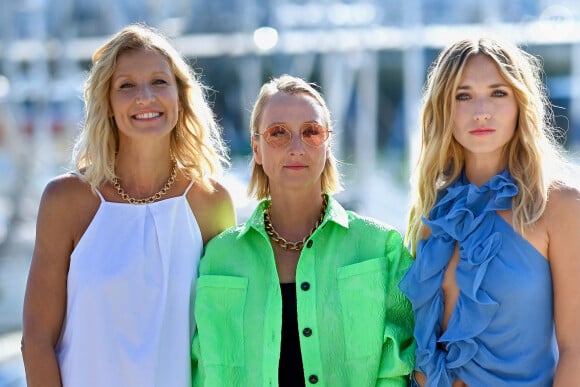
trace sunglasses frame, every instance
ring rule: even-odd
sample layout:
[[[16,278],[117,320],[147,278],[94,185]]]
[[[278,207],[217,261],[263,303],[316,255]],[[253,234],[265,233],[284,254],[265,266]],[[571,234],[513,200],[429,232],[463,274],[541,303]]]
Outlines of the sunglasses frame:
[[[303,144],[313,148],[318,148],[328,141],[332,132],[332,131],[322,125],[315,122],[308,122],[300,125],[300,138]],[[263,133],[254,132],[254,136],[258,137],[262,136],[267,144],[275,148],[278,148],[286,146],[292,142],[293,134],[291,130],[285,125],[281,124],[276,124],[269,126]],[[325,139],[318,145],[314,145],[308,142],[304,139],[303,130],[307,126],[315,126],[320,128],[324,130],[327,134]],[[279,145],[276,145],[269,141],[265,135],[270,130],[276,127],[281,127],[289,133],[289,139],[287,143]]]

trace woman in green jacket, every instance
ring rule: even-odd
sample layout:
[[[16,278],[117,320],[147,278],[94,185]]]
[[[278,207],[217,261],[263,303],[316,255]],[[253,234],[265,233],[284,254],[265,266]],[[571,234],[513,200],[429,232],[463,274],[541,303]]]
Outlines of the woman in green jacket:
[[[253,110],[251,120],[251,141],[253,153],[253,168],[249,189],[250,194],[262,201],[247,222],[224,232],[208,244],[200,265],[195,307],[198,330],[193,340],[192,350],[194,386],[406,386],[414,363],[413,316],[410,304],[396,286],[412,262],[398,231],[389,226],[346,210],[329,195],[341,188],[336,163],[330,147],[331,125],[330,114],[323,98],[313,85],[299,78],[284,75],[263,85]]]

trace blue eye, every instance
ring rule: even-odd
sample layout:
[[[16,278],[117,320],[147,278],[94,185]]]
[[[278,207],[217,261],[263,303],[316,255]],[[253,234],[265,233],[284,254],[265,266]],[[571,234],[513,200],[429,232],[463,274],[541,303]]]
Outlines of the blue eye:
[[[494,96],[499,97],[503,97],[507,95],[507,93],[505,91],[501,90],[496,90],[491,94]]]
[[[468,94],[464,93],[459,93],[461,94],[456,95],[456,100],[463,101],[461,100],[466,100],[470,99],[470,96]]]

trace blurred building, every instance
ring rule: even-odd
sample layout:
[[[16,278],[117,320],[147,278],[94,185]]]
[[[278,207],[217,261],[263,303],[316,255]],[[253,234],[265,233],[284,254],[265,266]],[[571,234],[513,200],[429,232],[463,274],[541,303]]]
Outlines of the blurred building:
[[[281,73],[291,73],[320,84],[336,120],[341,158],[354,165],[371,168],[386,158],[413,159],[411,146],[418,124],[417,108],[427,67],[441,48],[452,39],[481,30],[507,35],[544,59],[548,85],[555,104],[558,125],[567,130],[566,145],[580,148],[580,4],[575,1],[535,0],[468,0],[464,1],[438,0],[346,0],[342,1],[326,0],[102,0],[98,2],[79,0],[3,0],[0,6],[0,74],[10,81],[10,91],[6,97],[23,132],[41,139],[55,135],[73,136],[82,120],[81,86],[93,50],[109,36],[128,23],[143,22],[161,29],[174,38],[179,48],[190,58],[192,66],[201,74],[203,82],[214,88],[214,107],[225,129],[224,133],[234,153],[243,154],[249,151],[247,129],[248,114],[261,82]],[[402,162],[401,167],[405,172],[409,163]]]

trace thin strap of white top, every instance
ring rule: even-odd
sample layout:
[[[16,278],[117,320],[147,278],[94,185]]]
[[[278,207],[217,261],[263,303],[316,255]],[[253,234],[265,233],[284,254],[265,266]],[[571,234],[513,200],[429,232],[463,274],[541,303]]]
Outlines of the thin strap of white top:
[[[101,202],[105,202],[105,200],[103,196],[98,189],[95,189],[95,191],[100,198],[101,200]]]
[[[189,191],[193,185],[194,183],[194,181],[193,178],[184,192],[182,196],[186,196]]]
[[[101,201],[102,202],[106,201],[105,200],[104,198],[98,189],[95,190]],[[81,175],[76,171],[72,171],[70,172],[72,175],[79,176]]]

